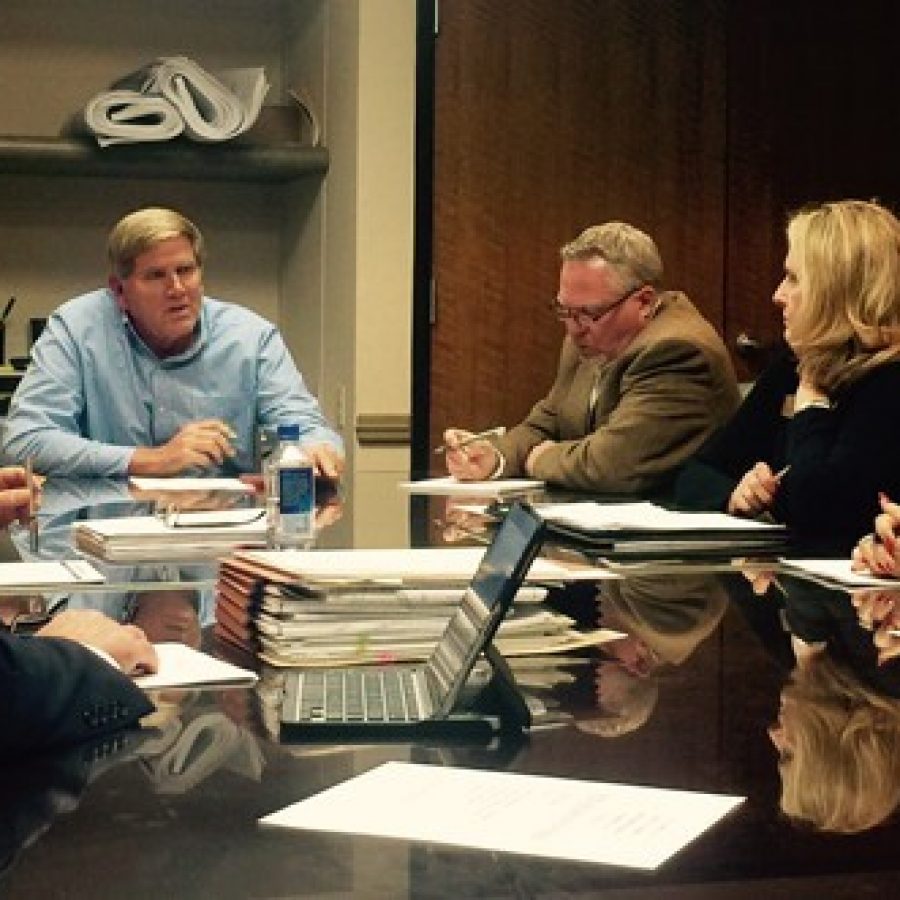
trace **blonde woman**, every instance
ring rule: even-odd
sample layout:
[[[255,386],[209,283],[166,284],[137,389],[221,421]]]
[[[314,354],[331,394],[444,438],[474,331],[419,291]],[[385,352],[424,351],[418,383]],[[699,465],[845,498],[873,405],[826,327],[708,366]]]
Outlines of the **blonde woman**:
[[[900,223],[890,211],[875,202],[846,200],[805,208],[791,217],[787,227],[788,248],[784,277],[772,299],[783,313],[785,341],[792,352],[773,364],[761,377],[731,422],[710,440],[684,468],[676,483],[676,499],[684,508],[724,510],[735,515],[753,517],[767,514],[788,525],[797,538],[829,538],[832,549],[847,553],[878,512],[879,492],[900,496],[900,430],[895,426],[900,414]]]

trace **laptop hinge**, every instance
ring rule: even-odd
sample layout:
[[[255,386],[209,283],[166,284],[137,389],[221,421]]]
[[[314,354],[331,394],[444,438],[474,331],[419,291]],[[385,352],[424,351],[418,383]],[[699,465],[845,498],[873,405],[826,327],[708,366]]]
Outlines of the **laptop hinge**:
[[[492,641],[485,648],[483,652],[492,669],[492,678],[484,690],[488,692],[495,692],[499,700],[500,723],[503,730],[526,730],[532,725],[531,712],[522,692],[517,683],[510,667]]]

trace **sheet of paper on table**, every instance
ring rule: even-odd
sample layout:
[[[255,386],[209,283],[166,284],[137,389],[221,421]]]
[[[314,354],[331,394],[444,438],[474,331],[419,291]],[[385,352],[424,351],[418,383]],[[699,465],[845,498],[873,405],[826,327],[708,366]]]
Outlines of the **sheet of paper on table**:
[[[782,558],[781,564],[799,575],[808,575],[814,580],[841,587],[852,588],[878,587],[891,588],[900,591],[900,580],[876,576],[869,573],[852,571],[850,558],[832,559],[796,559]]]
[[[138,686],[145,690],[168,688],[236,685],[251,685],[258,680],[257,674],[182,644],[173,642],[154,644],[159,660],[159,671],[153,674],[138,677],[134,680]]]
[[[602,864],[654,869],[739,805],[743,797],[501,772],[390,762],[261,819],[262,825],[387,837]]]
[[[80,584],[103,583],[107,578],[85,560],[72,559],[55,561],[16,561],[0,563],[0,587],[9,588],[51,588],[65,585]]]
[[[168,477],[133,477],[129,480],[133,486],[141,490],[159,492],[189,492],[220,491],[253,492],[254,487],[236,478]]]
[[[483,497],[503,497],[513,495],[521,495],[542,490],[544,486],[544,481],[532,479],[499,479],[480,481],[461,481],[451,476],[399,482],[398,487],[402,490],[414,494]]]

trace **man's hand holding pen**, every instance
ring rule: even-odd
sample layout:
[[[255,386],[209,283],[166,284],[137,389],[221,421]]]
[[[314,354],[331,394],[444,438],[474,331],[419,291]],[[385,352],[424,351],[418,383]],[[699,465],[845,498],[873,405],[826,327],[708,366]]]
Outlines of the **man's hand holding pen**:
[[[503,429],[496,428],[476,433],[450,427],[443,433],[444,443],[441,448],[437,448],[435,452],[446,452],[447,471],[456,478],[463,481],[479,481],[488,479],[495,473],[499,462],[498,452],[488,438],[492,436],[498,436],[503,433]]]
[[[30,474],[25,467],[2,467],[0,471],[0,526],[5,526],[17,520],[24,526],[30,524],[40,503],[42,478]]]

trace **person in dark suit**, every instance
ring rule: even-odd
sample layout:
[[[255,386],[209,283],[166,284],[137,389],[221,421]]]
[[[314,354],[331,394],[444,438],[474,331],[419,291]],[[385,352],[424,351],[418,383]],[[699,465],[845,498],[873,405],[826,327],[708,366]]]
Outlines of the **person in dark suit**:
[[[128,676],[141,671],[155,671],[158,663],[156,653],[143,631],[135,625],[123,625],[94,610],[73,610],[60,613],[30,637],[0,630],[0,758],[73,743],[108,734],[134,723],[155,709],[152,703]],[[0,527],[29,515],[34,505],[24,469],[7,468],[0,470]]]
[[[494,441],[472,440],[472,433],[451,427],[444,434],[448,472],[463,481],[527,475],[568,489],[599,492],[647,493],[666,489],[676,470],[714,430],[725,423],[739,405],[739,394],[730,359],[719,335],[683,292],[662,290],[663,264],[653,239],[628,223],[611,222],[589,228],[562,249],[559,289],[550,311],[566,330],[555,381],[548,395],[535,405],[525,420]]]

